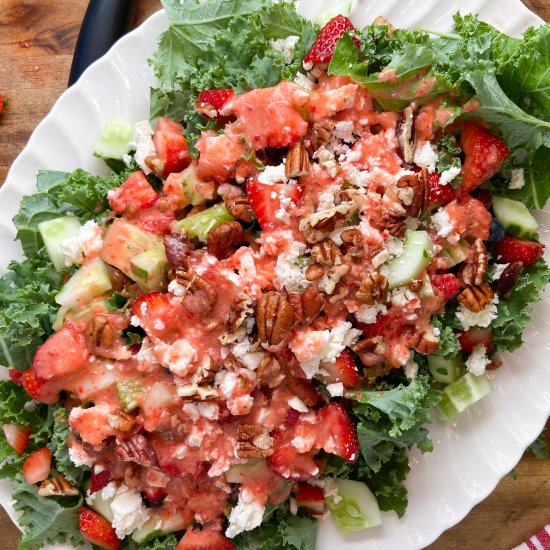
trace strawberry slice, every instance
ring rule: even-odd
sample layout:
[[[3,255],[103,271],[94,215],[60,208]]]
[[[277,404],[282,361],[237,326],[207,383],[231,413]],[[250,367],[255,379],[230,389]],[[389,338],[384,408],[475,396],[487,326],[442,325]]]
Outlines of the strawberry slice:
[[[25,449],[29,441],[32,430],[30,427],[23,426],[19,424],[6,424],[2,426],[4,434],[9,445],[20,455]]]
[[[346,349],[344,349],[334,363],[323,362],[321,368],[330,374],[324,378],[327,383],[343,382],[344,387],[349,388],[356,386],[360,380],[359,375],[355,361],[350,351]]]
[[[22,474],[28,484],[31,485],[44,481],[49,475],[51,467],[51,452],[46,446],[30,454],[25,461],[22,468]]]
[[[517,261],[521,261],[525,267],[533,264],[543,255],[545,248],[544,244],[519,238],[506,234],[504,238],[496,246],[496,251],[499,262],[504,263],[511,263]]]
[[[108,469],[104,469],[96,474],[96,467],[93,467],[90,482],[90,487],[89,491],[91,495],[92,494],[100,491],[110,483],[112,479],[110,471]]]
[[[492,348],[492,329],[489,327],[485,328],[481,327],[471,327],[468,331],[460,332],[458,338],[461,348],[468,353],[472,353],[473,349],[479,344],[483,344],[488,352],[490,352]]]
[[[353,423],[344,408],[338,403],[332,402],[319,410],[319,422],[322,427],[322,430],[317,440],[316,445],[322,448],[327,452],[337,455],[349,462],[353,463],[359,457],[359,446],[356,429]]]
[[[107,550],[118,550],[123,542],[117,536],[115,530],[111,524],[107,519],[95,512],[85,507],[81,507],[79,513],[79,528],[82,536],[93,544]]]
[[[386,325],[388,320],[388,316],[379,314],[376,319],[375,323],[368,323],[356,322],[355,325],[356,328],[363,331],[363,336],[366,338],[376,336],[383,336],[386,331]]]
[[[304,188],[298,185],[278,184],[263,184],[253,179],[249,179],[246,185],[247,192],[250,205],[254,212],[262,229],[265,230],[272,229],[284,223],[277,216],[277,212],[281,207],[281,199],[285,198],[297,203],[303,196]]]
[[[174,310],[171,305],[167,295],[157,292],[152,292],[141,296],[136,300],[132,306],[132,312],[140,321],[141,325],[145,330],[149,334],[159,335],[173,322]]]
[[[290,444],[277,448],[271,456],[267,458],[268,465],[274,473],[290,481],[302,481],[314,478],[318,475],[319,469],[313,458],[314,452],[300,453]]]
[[[176,547],[176,550],[233,550],[235,545],[220,532],[212,529],[197,530],[189,527],[184,535]]]
[[[454,200],[457,196],[457,191],[450,183],[442,185],[440,182],[440,174],[436,172],[429,175],[430,191],[430,203],[445,204]]]
[[[507,146],[498,138],[486,129],[473,122],[468,121],[464,123],[461,134],[460,143],[465,156],[461,174],[462,180],[460,191],[463,194],[470,191],[496,174],[509,154]]]
[[[125,212],[134,213],[138,210],[148,208],[157,202],[158,196],[148,181],[143,172],[140,171],[132,173],[125,182],[119,187],[108,193],[108,197],[110,208],[115,212],[121,214]]]
[[[37,380],[33,369],[29,369],[23,373],[22,380],[22,386],[30,397],[47,404],[55,404],[59,399],[59,393],[50,389],[45,383]]]
[[[433,287],[443,292],[444,296],[447,301],[455,297],[458,293],[460,289],[460,282],[458,278],[454,275],[450,273],[445,273],[443,274],[434,274],[430,275],[430,279]]]
[[[220,124],[224,124],[228,122],[231,117],[225,117],[219,113],[228,101],[236,95],[232,89],[215,89],[203,91],[199,94],[195,105],[195,109],[198,113],[207,118],[216,118]]]
[[[148,507],[153,508],[158,508],[162,503],[167,493],[164,488],[151,486],[148,486],[143,489],[142,493],[142,497],[146,503]]]
[[[164,179],[171,173],[178,173],[184,170],[191,162],[191,158],[188,149],[187,141],[181,132],[156,130],[153,136],[153,140],[157,156],[158,157],[151,162],[151,166],[157,175]]]
[[[8,374],[11,380],[16,384],[20,386],[22,385],[22,382],[23,372],[13,368],[9,368],[8,370]]]
[[[299,483],[295,491],[295,496],[297,505],[303,508],[312,515],[321,516],[324,514],[325,504],[325,499],[324,494],[321,488],[313,486],[307,483]]]
[[[171,119],[164,117],[158,117],[155,128],[155,132],[159,131],[161,132],[174,133],[180,135],[182,135],[184,131],[184,127],[179,123]]]
[[[317,38],[309,51],[304,58],[303,62],[307,64],[326,63],[331,60],[337,43],[346,31],[350,30],[355,32],[355,28],[349,18],[340,14],[329,21],[321,30]],[[359,49],[361,44],[359,40],[352,35],[352,40]]]

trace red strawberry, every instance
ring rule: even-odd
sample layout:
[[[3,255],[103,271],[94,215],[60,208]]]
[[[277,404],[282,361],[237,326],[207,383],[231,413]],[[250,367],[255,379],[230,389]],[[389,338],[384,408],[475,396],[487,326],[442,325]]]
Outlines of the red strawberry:
[[[460,282],[458,278],[454,275],[450,273],[445,273],[443,274],[432,274],[430,277],[431,282],[433,287],[443,292],[444,296],[447,301],[455,297],[458,293],[460,289]]]
[[[319,420],[322,430],[317,442],[318,446],[322,448],[329,453],[335,454],[348,461],[353,463],[359,457],[359,445],[357,437],[356,428],[345,410],[339,403],[333,402],[319,410]]]
[[[468,353],[472,353],[473,349],[479,344],[483,344],[488,352],[492,350],[492,329],[489,327],[485,328],[479,327],[473,327],[468,330],[459,334],[458,338],[461,348]]]
[[[283,222],[276,217],[276,213],[280,208],[280,198],[289,198],[294,202],[298,201],[302,198],[304,190],[302,186],[283,184],[274,184],[270,185],[261,183],[256,180],[249,179],[246,186],[249,202],[257,218],[260,225],[263,230],[272,229]]]
[[[285,426],[290,427],[295,426],[298,421],[300,416],[300,412],[292,408],[289,408],[284,422]]]
[[[329,373],[329,377],[324,377],[327,383],[343,382],[344,387],[349,388],[356,386],[360,380],[356,364],[352,354],[349,350],[344,349],[334,363],[323,362],[321,368]]]
[[[304,58],[304,63],[326,63],[331,60],[337,43],[346,31],[350,30],[355,32],[355,28],[349,19],[342,15],[338,15],[329,21],[321,30],[317,38],[309,51]],[[352,35],[352,40],[359,49],[361,42]]]
[[[150,207],[157,202],[158,196],[148,181],[143,172],[137,171],[130,175],[126,181],[119,187],[111,191],[108,197],[110,208],[115,212],[121,214],[127,211],[133,213],[138,210]]]
[[[132,314],[138,317],[143,328],[148,332],[160,333],[164,330],[162,327],[167,327],[172,321],[174,312],[168,299],[167,295],[157,292],[152,292],[141,296],[136,300],[132,306]]]
[[[319,469],[313,458],[313,452],[299,453],[295,447],[290,443],[276,448],[273,454],[267,458],[268,465],[273,472],[282,477],[291,481],[304,481],[316,477],[319,471]]]
[[[13,368],[9,368],[11,369],[8,369],[8,374],[11,380],[16,384],[20,386],[22,385],[22,382],[23,372]]]
[[[182,134],[172,131],[156,131],[153,136],[153,140],[158,158],[152,162],[152,167],[157,175],[165,179],[172,173],[178,173],[185,169],[191,162],[191,158],[188,149],[187,141]]]
[[[324,494],[321,488],[313,486],[307,483],[299,483],[295,491],[295,494],[297,505],[304,508],[308,512],[313,515],[320,516],[324,514],[325,502]]]
[[[147,501],[148,506],[153,507],[157,507],[163,502],[161,502],[166,495],[166,490],[160,487],[148,486],[143,489],[142,494],[143,498]]]
[[[385,334],[386,328],[386,323],[389,318],[385,315],[381,315],[379,314],[376,319],[375,323],[365,323],[359,322],[355,323],[356,328],[363,331],[364,338],[376,336],[381,336]]]
[[[176,547],[176,550],[234,550],[234,544],[230,541],[220,532],[212,529],[194,530],[193,528],[189,528],[184,535]]]
[[[112,479],[110,471],[108,469],[104,469],[98,473],[96,473],[96,467],[94,467],[92,471],[89,490],[90,494],[96,493],[101,490],[109,484]]]
[[[59,393],[51,390],[44,382],[40,382],[37,380],[33,369],[29,369],[23,373],[22,380],[22,386],[30,397],[44,403],[51,404],[56,403],[59,399]]]
[[[451,201],[455,199],[457,195],[457,191],[450,183],[443,185],[440,184],[440,174],[435,172],[429,175],[430,189],[430,203],[446,204]]]
[[[225,117],[219,114],[219,112],[231,98],[233,98],[235,95],[232,89],[215,89],[201,92],[198,96],[195,109],[198,113],[208,118],[216,118],[222,125],[229,121],[230,117]]]
[[[460,143],[465,156],[461,174],[462,182],[460,189],[461,193],[467,193],[496,174],[509,154],[507,146],[499,139],[486,129],[473,122],[468,121],[464,123],[461,134]]]
[[[107,519],[95,512],[85,507],[81,507],[79,514],[79,528],[82,536],[93,544],[98,546],[106,550],[118,550],[123,542],[117,536],[115,530],[111,524]]]
[[[8,444],[20,455],[25,449],[29,441],[32,430],[30,427],[23,426],[19,424],[6,424],[2,426]]]
[[[505,263],[511,263],[517,261],[521,261],[525,267],[533,264],[543,255],[545,248],[544,244],[514,237],[508,234],[506,234],[503,240],[496,245],[496,250],[498,261]]]
[[[174,133],[182,135],[184,131],[184,127],[179,123],[175,121],[165,117],[158,117],[155,128],[155,132],[163,132]]]
[[[28,484],[31,485],[44,481],[49,476],[51,465],[51,458],[52,458],[50,450],[46,447],[44,447],[30,454],[25,461],[22,468],[22,474]]]

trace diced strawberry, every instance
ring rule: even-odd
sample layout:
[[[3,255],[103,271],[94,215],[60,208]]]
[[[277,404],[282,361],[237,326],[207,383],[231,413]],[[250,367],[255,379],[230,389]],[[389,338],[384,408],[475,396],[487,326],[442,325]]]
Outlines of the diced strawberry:
[[[190,164],[191,158],[189,153],[186,139],[181,133],[177,133],[173,131],[156,131],[153,136],[153,140],[158,158],[155,162],[155,173],[165,179],[169,174],[180,172]]]
[[[226,124],[230,119],[230,117],[221,116],[220,111],[229,100],[235,95],[232,89],[215,89],[201,92],[198,96],[195,108],[198,113],[208,118],[216,118],[220,124]]]
[[[132,223],[147,233],[151,233],[157,236],[165,236],[171,233],[171,226],[175,219],[173,212],[161,212],[155,205],[154,207],[139,210],[129,218]]]
[[[460,189],[460,193],[467,193],[496,174],[509,154],[507,146],[498,138],[486,129],[473,122],[468,121],[463,124],[460,141],[461,146],[465,156],[461,174],[462,182]]]
[[[486,209],[489,209],[492,204],[493,199],[493,195],[490,190],[485,189],[477,188],[472,191],[471,195],[476,199],[482,203]]]
[[[95,466],[92,470],[89,493],[92,494],[97,492],[101,490],[105,487],[110,483],[112,479],[110,471],[108,469],[104,469],[97,474]]]
[[[294,426],[297,423],[300,416],[300,412],[295,409],[291,408],[289,408],[284,422],[285,426],[290,427]]]
[[[290,198],[293,202],[297,202],[302,198],[304,190],[302,186],[297,185],[277,184],[270,185],[261,183],[253,179],[249,179],[246,186],[249,202],[255,214],[262,229],[265,230],[272,229],[282,223],[276,216],[277,211],[281,208],[281,198]]]
[[[155,132],[159,131],[162,132],[174,133],[182,135],[184,131],[184,127],[179,123],[175,121],[165,117],[158,117],[155,128]]]
[[[132,314],[139,318],[141,324],[148,334],[152,332],[156,334],[163,331],[163,329],[155,328],[161,326],[168,327],[173,320],[174,312],[167,295],[157,292],[153,292],[141,296],[136,300],[132,306]]]
[[[44,481],[49,475],[51,467],[51,452],[46,446],[30,454],[25,461],[22,468],[22,474],[28,484],[31,485]]]
[[[184,535],[176,547],[176,550],[233,550],[235,545],[219,531],[209,529],[197,530],[189,527]]]
[[[143,172],[139,171],[131,174],[125,182],[119,187],[109,192],[108,197],[110,208],[115,212],[121,214],[125,212],[129,212],[133,213],[138,210],[150,207],[158,201],[158,196],[148,181]]]
[[[430,189],[430,203],[446,204],[456,198],[457,194],[457,190],[449,183],[444,185],[440,184],[440,174],[436,172],[429,175]]]
[[[385,334],[386,328],[386,323],[388,319],[386,315],[379,314],[376,319],[375,323],[368,323],[356,322],[355,324],[356,328],[363,331],[363,336],[366,338],[376,336],[381,336]]]
[[[447,301],[455,297],[458,293],[460,289],[460,281],[454,274],[448,273],[442,274],[431,274],[430,279],[433,287],[443,292],[444,296]]]
[[[335,454],[349,462],[355,462],[359,455],[359,446],[356,429],[353,423],[344,408],[338,403],[332,402],[319,410],[319,420],[322,430],[320,437],[318,438],[317,445],[329,453]]]
[[[489,327],[485,328],[479,327],[471,327],[469,330],[459,333],[458,339],[461,347],[466,353],[472,353],[473,349],[479,344],[483,344],[488,352],[490,352],[492,348],[492,329]]]
[[[85,507],[81,507],[79,514],[79,528],[82,536],[93,544],[107,550],[118,550],[123,542],[117,537],[115,529],[107,519],[95,512]]]
[[[13,368],[9,368],[11,369],[8,369],[8,374],[11,380],[16,384],[20,386],[22,385],[22,382],[23,372]]]
[[[355,32],[355,28],[349,18],[340,14],[329,21],[321,30],[317,38],[309,51],[304,58],[304,63],[326,63],[331,60],[337,43],[346,31],[350,30]],[[356,37],[352,36],[352,40],[359,49],[361,43]]]
[[[66,325],[53,335],[42,345],[37,350],[34,357],[32,367],[37,380],[40,381],[47,381],[79,371],[87,362],[89,355],[84,336],[76,330],[73,325]]]
[[[19,424],[6,424],[2,426],[4,434],[9,445],[20,455],[25,449],[29,441],[32,430],[30,427],[23,426]]]
[[[348,349],[344,349],[334,363],[322,362],[322,369],[329,373],[329,377],[325,377],[327,383],[343,382],[344,387],[349,388],[356,386],[360,380],[356,364],[352,354]]]
[[[158,507],[166,495],[166,491],[163,487],[148,486],[143,489],[142,494],[143,498],[147,500],[148,506],[153,507]]]
[[[319,469],[313,458],[313,452],[299,453],[295,447],[290,443],[275,449],[274,453],[267,459],[268,466],[276,474],[291,481],[304,481],[316,477],[319,471]]]
[[[517,261],[521,261],[525,267],[534,264],[543,255],[545,248],[544,244],[519,238],[506,234],[504,238],[496,246],[497,259],[502,263],[511,263]]]
[[[50,389],[46,383],[38,381],[32,368],[24,372],[22,378],[22,386],[30,397],[47,404],[51,404],[56,403],[59,399],[59,393]]]
[[[325,499],[324,494],[321,488],[313,486],[307,483],[299,483],[295,491],[295,496],[297,505],[303,508],[308,512],[313,515],[319,516],[323,515],[325,506]]]

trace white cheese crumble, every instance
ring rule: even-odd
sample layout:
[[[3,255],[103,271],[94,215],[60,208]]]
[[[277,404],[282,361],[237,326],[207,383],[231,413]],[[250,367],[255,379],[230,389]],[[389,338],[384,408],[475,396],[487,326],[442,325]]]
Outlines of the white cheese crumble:
[[[130,320],[130,322],[131,326],[138,327],[142,326],[141,325],[141,323],[140,318],[135,315],[133,315]]]
[[[358,321],[367,324],[371,324],[375,322],[379,313],[385,315],[387,312],[387,306],[382,304],[378,303],[373,306],[368,306],[366,304],[353,313]]]
[[[174,279],[169,283],[168,288],[168,292],[171,292],[174,296],[179,297],[181,297],[185,295],[187,291],[187,287],[183,285],[182,285],[175,279]]]
[[[145,160],[148,156],[156,155],[156,149],[152,137],[154,132],[148,120],[137,122],[134,127],[134,136],[133,140],[130,144],[130,148],[135,150],[134,157],[136,162],[146,175],[152,172],[150,168],[146,165]]]
[[[310,410],[308,408],[305,404],[301,399],[296,396],[294,396],[288,400],[288,403],[291,408],[299,412],[306,413]]]
[[[296,241],[291,245],[286,253],[279,255],[275,268],[274,274],[280,287],[285,287],[287,291],[299,291],[306,288],[309,284],[306,278],[305,273],[307,266],[304,262],[301,266],[297,258],[305,254],[306,245]]]
[[[341,495],[339,493],[337,484],[333,478],[326,478],[322,479],[311,479],[307,482],[322,489],[324,494],[325,498],[332,498],[334,504],[338,504],[342,499]]]
[[[338,139],[342,140],[347,143],[351,143],[355,141],[353,133],[354,129],[354,123],[351,121],[341,121],[336,123],[333,132],[333,136]]]
[[[294,83],[303,88],[307,90],[312,90],[314,86],[315,82],[302,73],[298,72],[294,80]]]
[[[440,176],[439,183],[441,185],[446,185],[451,183],[456,177],[460,175],[461,171],[461,167],[451,166],[450,168],[442,172]]]
[[[460,321],[464,329],[467,330],[473,326],[488,327],[497,315],[498,296],[495,296],[492,302],[479,312],[475,312],[471,311],[462,304],[459,304],[456,313],[456,315]]]
[[[287,180],[285,173],[285,167],[284,163],[276,166],[266,166],[264,170],[263,170],[258,177],[258,181],[261,183],[270,185],[276,183],[282,182],[286,182]]]
[[[439,158],[436,150],[430,142],[425,142],[421,148],[417,148],[414,155],[414,163],[418,166],[422,168],[427,168],[430,173],[435,172],[436,168],[436,164]]]
[[[225,533],[228,538],[232,538],[244,531],[252,530],[262,523],[265,506],[258,502],[252,492],[245,488],[240,491],[238,503],[231,511],[229,518],[229,525]]]
[[[431,224],[436,230],[439,236],[445,238],[449,236],[454,232],[455,228],[452,222],[448,213],[444,208],[439,208],[436,213],[432,215],[431,220]]]
[[[419,365],[414,361],[412,353],[411,354],[409,358],[409,359],[403,368],[405,375],[408,379],[412,379],[416,378],[418,373],[419,367]]]
[[[295,48],[296,44],[299,40],[299,36],[293,35],[283,39],[270,40],[269,43],[270,46],[273,51],[281,52],[283,55],[283,60],[285,64],[289,64],[293,61],[295,53]]]
[[[473,348],[472,352],[466,361],[465,365],[468,371],[477,376],[479,376],[485,373],[486,367],[491,361],[486,354],[486,349],[484,344],[480,343]]]
[[[157,364],[158,362],[154,352],[154,346],[148,337],[144,337],[139,351],[136,356],[138,363],[144,363]]]
[[[399,257],[403,254],[404,250],[404,244],[402,240],[392,236],[390,236],[384,243],[386,248],[391,256]]]
[[[343,396],[344,391],[344,387],[342,382],[338,382],[336,383],[328,384],[327,383],[326,388],[329,393],[331,397],[336,397]]]
[[[248,337],[239,342],[234,344],[231,349],[234,356],[238,358],[245,367],[252,370],[256,370],[265,356],[265,352],[259,351],[251,352],[252,341]]]
[[[317,212],[318,212],[332,208],[336,207],[334,200],[334,195],[329,192],[323,192],[318,195],[317,201]]]
[[[83,446],[79,443],[75,443],[68,448],[69,456],[70,459],[73,464],[78,467],[85,466],[91,467],[93,464],[93,458],[84,450]]]
[[[524,187],[526,182],[525,183],[524,168],[515,168],[517,169],[512,169],[511,174],[511,178],[509,183],[508,188],[512,190],[515,189],[520,189]]]
[[[122,539],[126,536],[131,534],[135,530],[141,528],[148,518],[149,514],[147,509],[143,504],[141,495],[135,488],[131,488],[123,483],[117,490],[112,502],[111,503],[111,509],[113,513],[113,519],[112,524],[115,529],[118,538]]]
[[[85,258],[97,256],[103,247],[103,237],[104,233],[102,228],[94,221],[88,221],[80,229],[78,235],[64,239],[60,242],[58,247],[59,253],[63,256],[65,266],[69,267],[76,264],[81,264]]]
[[[502,264],[498,263],[494,264],[494,269],[492,277],[492,281],[495,281],[499,279],[504,271],[508,266],[510,264],[506,263]]]
[[[163,342],[155,343],[154,350],[157,357],[162,365],[166,367],[172,372],[178,376],[184,376],[188,374],[193,370],[194,364],[197,358],[197,353],[195,348],[186,339],[179,339],[172,344],[168,345]]]

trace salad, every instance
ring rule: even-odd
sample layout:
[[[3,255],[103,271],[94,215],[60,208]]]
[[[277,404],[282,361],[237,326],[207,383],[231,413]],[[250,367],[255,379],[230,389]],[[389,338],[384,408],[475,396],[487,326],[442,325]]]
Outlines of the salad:
[[[170,24],[150,62],[159,82],[151,92],[151,120],[135,124],[108,120],[93,152],[113,169],[110,176],[43,171],[38,174],[36,195],[24,197],[14,222],[26,259],[12,263],[0,280],[0,359],[11,379],[0,382],[1,477],[13,480],[14,508],[21,512],[22,549],[38,548],[55,541],[90,542],[97,548],[315,549],[317,519],[330,516],[343,535],[382,524],[382,511],[406,512],[408,449],[433,450],[427,426],[434,414],[448,421],[492,391],[486,371],[503,367],[498,352],[518,349],[534,303],[550,279],[532,208],[542,208],[549,197],[550,108],[547,95],[549,26],[528,30],[522,39],[510,38],[473,16],[455,15],[455,35],[397,29],[381,17],[361,31],[343,13],[332,13],[316,24],[299,17],[293,3],[164,0]]]

